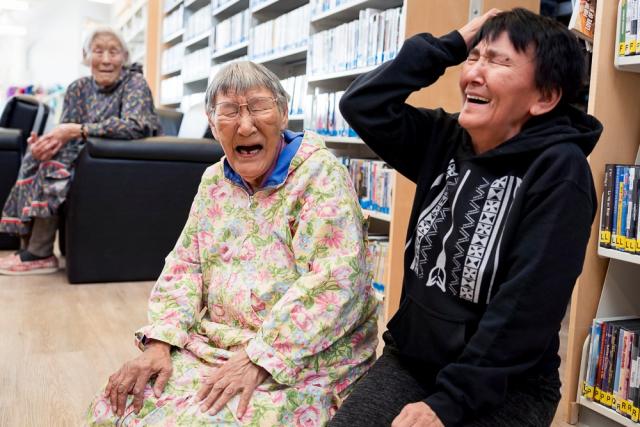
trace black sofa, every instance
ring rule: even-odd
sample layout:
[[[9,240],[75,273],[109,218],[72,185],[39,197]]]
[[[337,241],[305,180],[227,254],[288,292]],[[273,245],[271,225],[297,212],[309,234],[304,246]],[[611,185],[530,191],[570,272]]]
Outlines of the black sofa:
[[[170,137],[153,137],[140,140],[128,141],[90,139],[80,156],[63,213],[61,242],[66,254],[66,269],[69,282],[74,283],[155,280],[161,271],[166,256],[173,247],[185,223],[202,174],[207,167],[219,161],[223,154],[221,146],[212,139],[189,139]]]
[[[22,153],[21,146],[23,137],[22,132],[18,129],[14,129],[0,128],[0,211],[4,205],[5,201],[16,181],[22,157]],[[0,233],[0,249],[17,249],[19,246],[19,238],[5,233]]]
[[[8,100],[0,117],[0,212],[17,178],[20,165],[27,146],[27,139],[32,131],[41,136],[44,131],[50,110],[47,105],[30,96],[22,95],[17,95]],[[19,239],[15,236],[0,232],[0,249],[19,249]]]

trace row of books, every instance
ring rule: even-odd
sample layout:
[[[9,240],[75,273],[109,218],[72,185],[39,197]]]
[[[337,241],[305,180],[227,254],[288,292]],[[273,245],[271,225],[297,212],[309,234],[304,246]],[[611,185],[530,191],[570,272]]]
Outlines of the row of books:
[[[311,10],[313,15],[317,15],[335,9],[343,4],[349,3],[354,0],[310,0],[310,4]]]
[[[302,75],[298,76],[293,76],[281,81],[282,86],[289,95],[290,99],[289,104],[289,115],[302,115],[304,112],[304,103],[307,91],[307,84],[306,75]]]
[[[316,88],[314,95],[306,95],[305,99],[304,114],[305,112],[304,125],[305,129],[313,130],[322,135],[344,137],[356,137],[358,136],[343,117],[339,109],[339,102],[345,91],[326,93],[322,93]]]
[[[618,24],[619,39],[618,50],[618,56],[622,56],[635,55],[636,53],[640,53],[640,47],[638,41],[638,19],[640,15],[640,0],[620,0],[620,18]]]
[[[184,82],[188,82],[200,79],[207,79],[209,75],[211,61],[209,48],[205,47],[184,55],[182,71],[182,77]]]
[[[591,330],[589,354],[587,369],[582,389],[582,394],[585,398],[597,402],[614,410],[637,423],[640,412],[640,378],[639,365],[640,361],[638,348],[640,332],[640,318],[611,318],[609,319],[594,319]]]
[[[206,6],[199,9],[196,12],[189,14],[185,22],[185,32],[183,39],[187,41],[192,38],[199,36],[206,32],[210,32],[212,24],[211,9],[210,3]]]
[[[640,166],[632,165],[606,164],[605,169],[599,241],[601,247],[611,248],[631,253],[640,252],[640,245],[637,240],[640,238],[639,203],[640,175]]]
[[[166,74],[174,72],[178,70],[182,69],[184,57],[184,46],[180,43],[166,49],[162,52],[161,69],[161,74]]]
[[[183,80],[181,74],[173,77],[168,78],[161,81],[161,93],[160,104],[167,104],[181,102],[183,95]]]
[[[371,255],[373,279],[372,284],[376,296],[380,301],[384,301],[385,285],[385,277],[388,261],[389,243],[388,236],[384,235],[369,235],[369,248]]]
[[[211,0],[211,6],[213,10],[232,2],[236,0]]]
[[[335,72],[375,65],[394,58],[402,44],[404,38],[402,32],[402,8],[397,8],[380,11],[375,9],[368,8],[360,11],[358,19],[331,29],[317,33],[311,36],[307,62],[307,68],[312,75]]]
[[[274,19],[258,25],[252,28],[249,51],[249,55],[252,59],[256,59],[286,51],[307,45],[309,32],[309,7],[308,4],[293,10]]]
[[[215,28],[215,35],[213,43],[213,53],[220,50],[233,46],[248,40],[251,17],[249,10],[245,10],[232,16],[229,18],[218,23]]]
[[[344,156],[338,158],[348,169],[361,205],[363,209],[389,214],[390,210],[392,193],[393,173],[393,169],[384,162],[379,160],[363,159],[353,158]]]
[[[182,3],[183,0],[166,0],[162,3],[164,4],[164,9],[163,9],[165,13],[173,8],[176,4],[181,3]]]
[[[163,18],[163,41],[167,40],[179,31],[183,29],[184,23],[184,6],[180,5],[178,8]]]

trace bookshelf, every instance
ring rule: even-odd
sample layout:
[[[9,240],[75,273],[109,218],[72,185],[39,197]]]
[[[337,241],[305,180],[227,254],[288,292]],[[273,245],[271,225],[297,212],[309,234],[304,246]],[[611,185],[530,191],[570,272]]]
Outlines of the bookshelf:
[[[566,421],[581,426],[612,426],[629,425],[627,419],[622,419],[614,412],[579,396],[584,346],[593,318],[640,314],[640,293],[635,282],[640,273],[640,266],[634,256],[617,251],[599,248],[599,220],[593,223],[582,274],[573,292],[570,315],[565,376],[561,408],[566,414]],[[617,32],[618,1],[599,1],[597,5],[588,111],[603,123],[604,131],[600,140],[589,158],[600,206],[603,184],[604,169],[606,163],[625,164],[635,163],[640,139],[640,122],[637,117],[637,100],[640,95],[640,75],[624,71],[633,70],[638,57],[616,60],[615,51]]]
[[[130,62],[136,62],[143,65],[143,71],[155,99],[158,99],[159,89],[159,59],[160,47],[158,43],[160,21],[161,17],[161,0],[121,0],[116,6],[116,27],[121,33],[130,50]]]

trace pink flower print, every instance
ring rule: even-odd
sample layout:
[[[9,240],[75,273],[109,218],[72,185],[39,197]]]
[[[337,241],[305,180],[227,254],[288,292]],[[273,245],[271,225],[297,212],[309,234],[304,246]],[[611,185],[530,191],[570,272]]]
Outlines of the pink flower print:
[[[255,258],[256,254],[255,247],[250,241],[246,241],[243,245],[241,250],[240,253],[240,259],[244,261],[250,260],[254,258]]]
[[[287,341],[282,341],[278,340],[273,343],[273,348],[279,352],[280,353],[287,353],[291,352],[292,348],[292,346],[291,342]]]
[[[357,332],[359,333],[354,333],[351,338],[351,343],[354,348],[359,346],[360,343],[364,340],[365,336],[365,334],[361,332]]]
[[[227,244],[222,244],[219,250],[220,256],[223,262],[228,262],[231,260],[232,256],[232,252],[230,248]]]
[[[165,313],[161,316],[161,320],[164,322],[170,323],[171,324],[175,324],[179,323],[179,318],[180,316],[178,311],[172,310],[168,310],[164,312]]]
[[[316,303],[318,304],[322,311],[337,311],[339,308],[339,302],[338,298],[335,293],[331,292],[326,292],[319,295],[316,299]]]
[[[337,214],[337,207],[333,204],[325,203],[318,208],[317,213],[318,216],[324,218],[328,218],[335,217]]]
[[[310,386],[322,387],[325,381],[323,381],[319,380],[323,378],[323,376],[316,374],[311,374],[303,380],[304,385],[307,386],[312,385]]]
[[[340,381],[336,383],[335,388],[335,392],[338,394],[342,393],[350,384],[350,380],[347,378],[345,378]]]
[[[292,320],[301,330],[306,331],[310,330],[311,325],[311,321],[307,312],[302,305],[296,305],[291,311],[291,316]]]
[[[216,304],[211,304],[211,313],[212,321],[218,322],[224,319],[225,313],[225,311],[222,305]]]
[[[222,210],[219,204],[217,203],[213,203],[213,205],[206,210],[207,216],[209,219],[213,219],[214,220],[218,218],[222,215]]]
[[[270,392],[272,403],[275,405],[280,406],[281,402],[282,404],[284,400],[284,393],[280,391],[275,391],[271,393]]]
[[[226,190],[225,192],[224,187],[220,186],[212,186],[209,191],[209,194],[210,198],[215,200],[219,198],[222,199],[227,195]]]
[[[214,240],[212,233],[205,231],[200,231],[197,235],[197,240],[199,244],[199,246],[205,248],[209,248],[213,246]]]
[[[313,406],[307,405],[303,405],[294,411],[294,415],[295,425],[298,427],[316,427],[319,423],[319,410]]]
[[[260,299],[252,292],[251,295],[251,305],[253,310],[257,313],[264,311],[266,307],[265,302]]]
[[[344,236],[342,231],[338,228],[331,225],[327,227],[326,234],[322,237],[321,242],[323,245],[333,248],[339,248]]]
[[[188,269],[187,265],[183,263],[176,263],[178,264],[173,264],[171,268],[170,269],[171,274],[178,275],[182,274],[187,273]]]
[[[316,261],[312,261],[309,265],[309,271],[313,273],[320,273],[322,270],[320,263],[319,263]]]
[[[109,406],[104,398],[97,401],[93,409],[93,416],[96,421],[102,421],[102,417],[106,417],[109,414],[110,410],[110,404]]]

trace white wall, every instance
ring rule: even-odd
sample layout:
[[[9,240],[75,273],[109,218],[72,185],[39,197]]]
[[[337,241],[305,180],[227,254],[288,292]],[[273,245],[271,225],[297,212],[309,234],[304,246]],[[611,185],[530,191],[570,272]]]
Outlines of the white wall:
[[[26,53],[26,75],[27,82],[47,86],[58,84],[65,86],[77,78],[89,74],[89,69],[81,64],[82,56],[82,42],[87,33],[87,27],[94,23],[105,25],[112,24],[112,8],[108,5],[82,0],[64,0],[60,1],[50,0],[43,2],[34,13],[29,29]]]
[[[31,0],[30,9],[21,16],[14,14],[11,19],[21,18],[19,22],[11,22],[26,25],[28,30],[27,37],[0,36],[0,99],[4,98],[8,86],[22,86],[32,84],[48,87],[57,84],[65,86],[77,78],[89,74],[89,69],[81,64],[83,38],[87,32],[86,28],[92,24],[112,25],[114,22],[112,6],[85,0]]]

